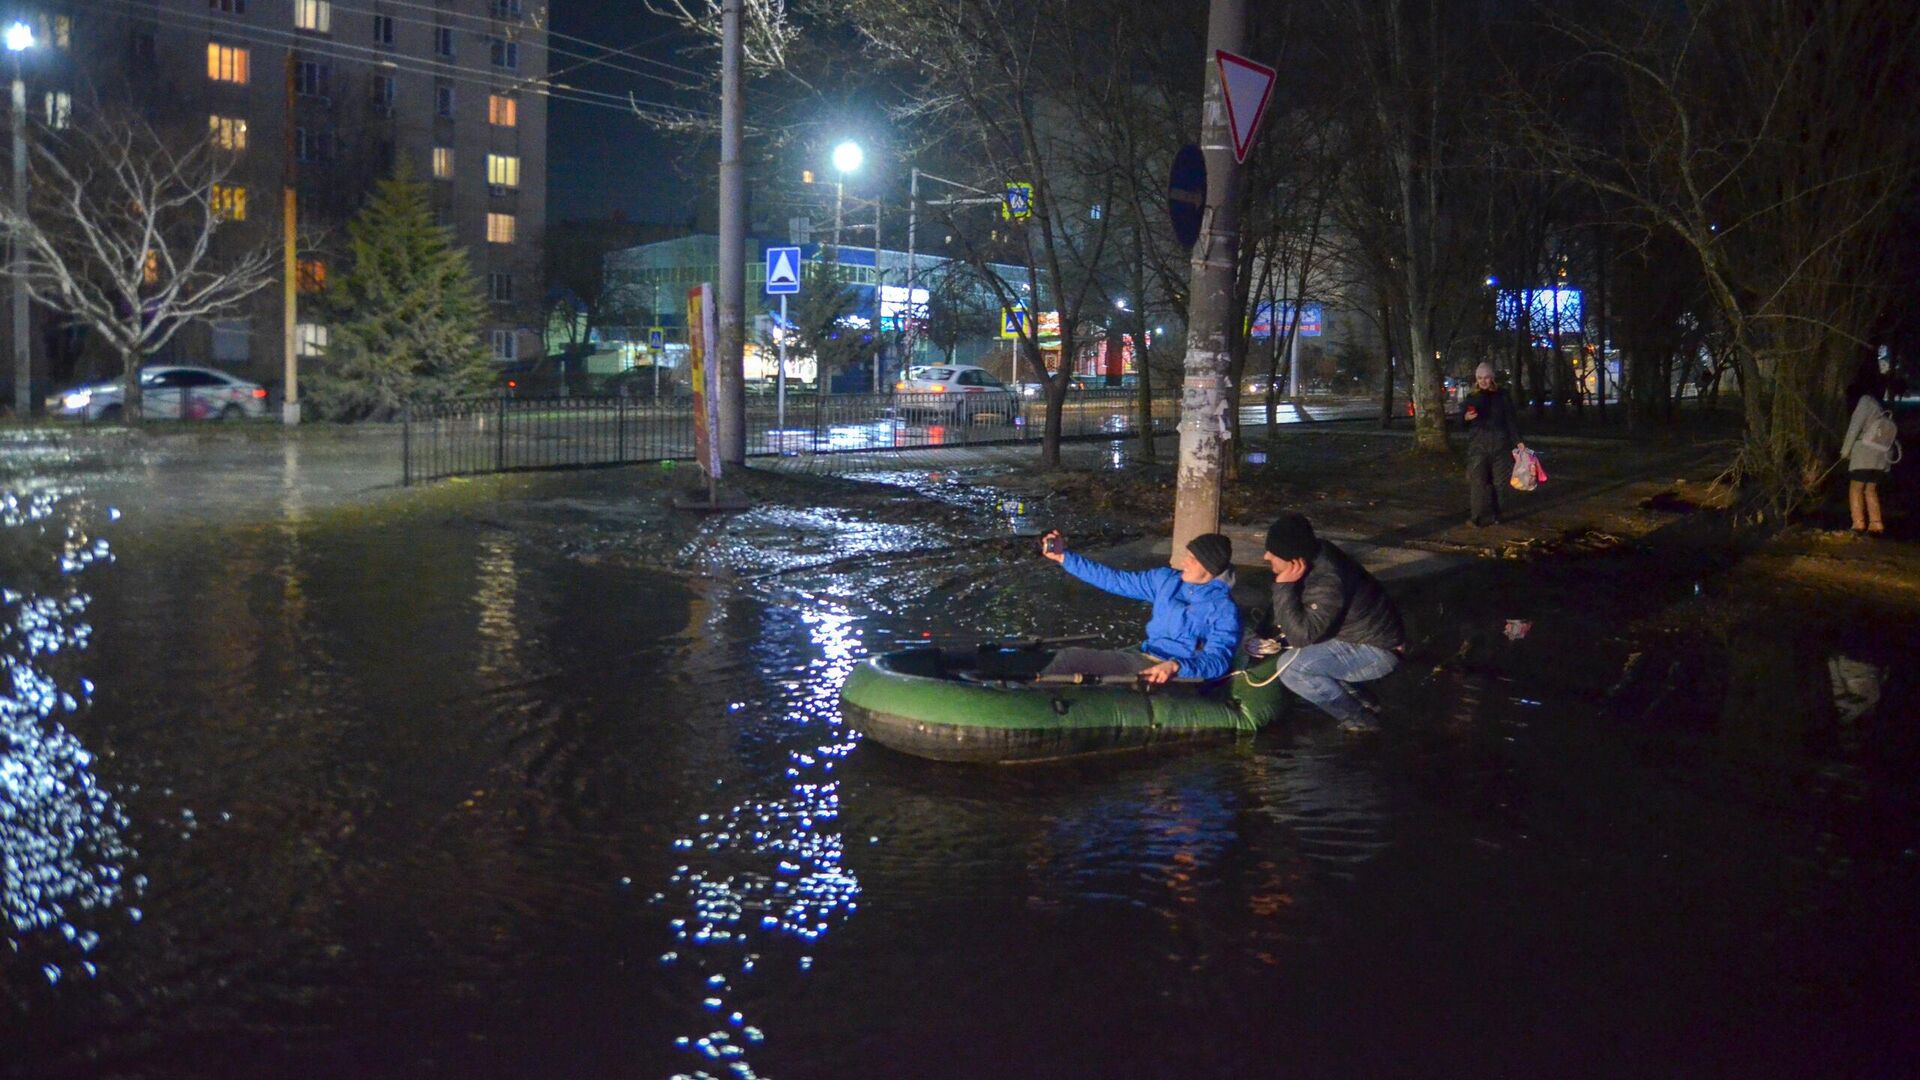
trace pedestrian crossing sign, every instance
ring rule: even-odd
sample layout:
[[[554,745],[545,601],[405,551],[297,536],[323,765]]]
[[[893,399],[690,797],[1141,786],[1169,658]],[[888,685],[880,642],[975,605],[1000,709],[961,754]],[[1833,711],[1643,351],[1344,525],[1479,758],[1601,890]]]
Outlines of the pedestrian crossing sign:
[[[1026,182],[1008,182],[1005,186],[1002,202],[1002,210],[1003,218],[1009,220],[1023,220],[1032,217],[1033,184]]]
[[[654,326],[649,329],[647,341],[649,349],[659,351],[664,349],[665,341],[665,329],[660,326]]]
[[[787,295],[800,293],[800,247],[768,247],[766,251],[765,291],[769,295]]]
[[[1023,308],[1003,308],[1002,312],[1000,337],[1004,339],[1011,339],[1023,337],[1028,312]]]

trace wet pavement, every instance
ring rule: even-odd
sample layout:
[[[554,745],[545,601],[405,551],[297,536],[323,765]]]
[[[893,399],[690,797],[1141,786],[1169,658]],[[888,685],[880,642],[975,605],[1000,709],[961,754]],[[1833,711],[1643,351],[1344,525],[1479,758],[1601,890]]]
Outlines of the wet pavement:
[[[1743,579],[1696,516],[1646,543],[1540,559],[1455,561],[1395,583],[1417,641],[1414,660],[1385,684],[1389,735],[1356,745],[1300,711],[1253,739],[1182,752],[1013,769],[940,766],[866,745],[837,718],[838,683],[860,656],[911,641],[1090,632],[1130,641],[1145,612],[1066,580],[1025,539],[1043,520],[1144,567],[1151,538],[1001,485],[998,457],[871,468],[840,480],[766,478],[751,512],[697,523],[662,510],[662,469],[479,480],[402,492],[374,450],[235,440],[23,451],[0,499],[0,652],[12,689],[0,702],[0,914],[0,1071],[17,1076],[983,1076],[1893,1074],[1913,1071],[1919,1009],[1913,657],[1920,627],[1866,603],[1837,604]]]

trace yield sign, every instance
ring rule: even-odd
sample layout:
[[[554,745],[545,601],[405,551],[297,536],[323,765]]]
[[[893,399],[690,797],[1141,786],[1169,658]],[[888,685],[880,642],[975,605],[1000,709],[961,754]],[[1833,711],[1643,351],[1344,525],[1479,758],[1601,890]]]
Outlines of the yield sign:
[[[771,295],[796,294],[800,291],[799,266],[801,250],[797,247],[768,247],[766,251],[765,291]]]
[[[1266,110],[1277,73],[1275,69],[1223,50],[1216,50],[1216,58],[1237,162],[1244,162],[1254,134]]]

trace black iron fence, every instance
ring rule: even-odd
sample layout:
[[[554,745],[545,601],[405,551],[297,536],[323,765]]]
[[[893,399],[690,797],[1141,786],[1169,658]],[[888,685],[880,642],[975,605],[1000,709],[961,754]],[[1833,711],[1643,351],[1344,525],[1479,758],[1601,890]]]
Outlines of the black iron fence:
[[[403,417],[403,477],[405,484],[459,475],[691,459],[695,451],[692,409],[685,403],[650,403],[615,397],[566,397],[514,400],[504,397],[413,407]],[[790,395],[783,410],[775,401],[754,396],[747,404],[747,452],[750,456],[812,457],[826,464],[837,455],[1040,441],[1044,430],[1045,400],[999,393],[955,394]],[[1141,417],[1137,390],[1124,389],[1070,390],[1062,414],[1063,439],[1116,438],[1138,433]],[[1149,420],[1157,434],[1173,430],[1178,412],[1178,397],[1162,396],[1152,399]]]

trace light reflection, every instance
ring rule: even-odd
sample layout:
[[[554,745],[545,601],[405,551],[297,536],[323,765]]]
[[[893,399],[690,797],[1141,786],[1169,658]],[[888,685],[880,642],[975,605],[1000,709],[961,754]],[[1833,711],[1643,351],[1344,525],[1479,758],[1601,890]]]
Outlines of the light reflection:
[[[135,856],[122,837],[129,820],[111,793],[96,781],[94,756],[60,720],[88,704],[94,688],[85,678],[61,674],[89,644],[92,628],[84,620],[91,598],[78,587],[78,576],[91,566],[113,559],[107,540],[90,534],[86,504],[50,491],[0,494],[0,526],[12,531],[8,553],[26,564],[6,566],[8,581],[21,587],[0,589],[0,835],[0,906],[6,918],[6,940],[13,954],[31,953],[49,983],[74,974],[94,977],[98,968],[90,958],[102,939],[90,912],[113,908],[145,883],[125,870]],[[128,907],[126,917],[138,922],[140,909]]]
[[[758,1075],[746,1059],[749,1048],[766,1040],[765,1032],[729,1001],[737,980],[751,977],[767,949],[782,940],[809,949],[855,911],[861,884],[846,866],[844,836],[836,829],[840,811],[840,783],[829,774],[856,744],[839,716],[838,690],[861,652],[860,617],[809,595],[792,606],[818,656],[809,662],[815,677],[786,683],[785,721],[801,742],[787,749],[786,790],[767,798],[746,798],[717,813],[700,813],[695,831],[672,842],[676,851],[693,852],[703,865],[681,864],[669,879],[691,903],[691,915],[670,921],[677,947],[659,956],[663,966],[689,962],[708,972],[700,986],[700,1011],[726,1017],[725,1027],[677,1036],[675,1046],[725,1068],[728,1075],[747,1080]],[[809,971],[814,960],[810,953],[797,957],[797,968]],[[696,1069],[677,1076],[704,1079],[715,1074]]]
[[[478,613],[476,632],[481,644],[478,671],[489,674],[517,671],[520,640],[520,621],[516,613],[520,576],[514,546],[510,538],[491,534],[481,542],[475,568],[477,576],[474,600]]]

